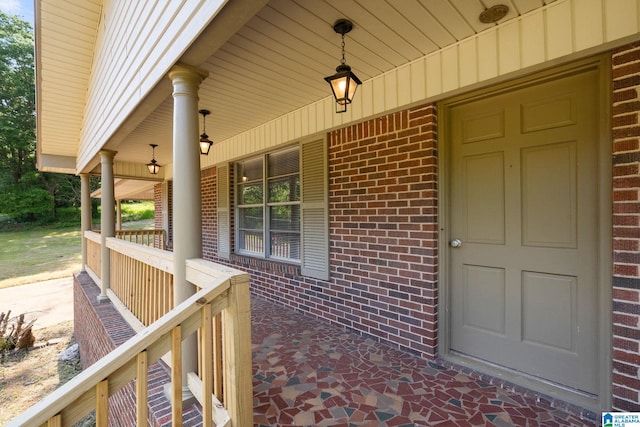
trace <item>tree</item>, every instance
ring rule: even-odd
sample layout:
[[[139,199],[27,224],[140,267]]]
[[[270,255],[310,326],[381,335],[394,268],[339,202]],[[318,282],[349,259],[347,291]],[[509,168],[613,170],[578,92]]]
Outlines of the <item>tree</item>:
[[[30,25],[16,17],[0,11],[0,169],[5,175],[0,183],[19,185],[25,174],[35,170],[35,95],[33,34]]]
[[[32,28],[29,23],[0,11],[0,195],[0,212],[20,221],[32,221],[36,219],[49,217],[53,220],[56,216],[56,206],[79,206],[79,177],[73,176],[38,172],[36,168],[34,44]]]

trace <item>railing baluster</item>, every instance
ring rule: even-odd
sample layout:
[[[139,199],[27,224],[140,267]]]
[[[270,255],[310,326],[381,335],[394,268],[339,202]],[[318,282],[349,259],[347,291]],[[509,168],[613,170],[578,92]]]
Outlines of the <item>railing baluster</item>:
[[[47,423],[47,427],[61,427],[62,425],[62,421],[61,416],[62,415],[58,414],[57,415],[49,419]]]
[[[173,427],[182,427],[182,344],[182,337],[181,326],[179,325],[172,329],[171,336],[171,383],[172,423]]]
[[[96,427],[108,427],[108,399],[109,395],[108,390],[108,378],[96,384]]]
[[[202,307],[202,321],[200,333],[201,341],[202,368],[201,375],[203,388],[202,411],[203,427],[213,427],[212,419],[213,411],[211,395],[213,394],[213,377],[212,373],[213,363],[212,359],[213,353],[212,319],[211,314],[212,308],[210,303]]]
[[[217,314],[213,320],[213,365],[214,387],[214,393],[219,400],[223,401],[223,378],[222,355],[222,326],[221,315]]]
[[[151,323],[149,313],[150,300],[149,299],[149,290],[151,278],[150,273],[150,266],[147,264],[142,264],[143,274],[142,286],[141,293],[141,316],[145,325],[149,325]]]
[[[136,397],[137,402],[137,426],[147,426],[148,410],[147,400],[148,398],[148,361],[147,352],[146,350],[138,354],[137,359]]]

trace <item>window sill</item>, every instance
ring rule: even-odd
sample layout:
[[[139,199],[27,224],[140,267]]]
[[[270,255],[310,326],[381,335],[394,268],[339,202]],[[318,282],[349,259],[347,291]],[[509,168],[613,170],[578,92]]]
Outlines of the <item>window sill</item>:
[[[245,254],[233,253],[231,256],[231,261],[235,264],[249,270],[254,269],[273,272],[283,274],[297,276],[301,276],[301,270],[300,263],[292,262],[288,262],[283,260],[269,259]]]

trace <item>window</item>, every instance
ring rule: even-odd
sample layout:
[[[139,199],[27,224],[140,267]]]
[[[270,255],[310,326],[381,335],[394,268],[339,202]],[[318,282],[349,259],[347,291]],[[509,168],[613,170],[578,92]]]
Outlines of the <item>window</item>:
[[[300,151],[298,146],[241,161],[237,165],[237,205],[236,252],[243,254],[296,262],[300,262],[301,257],[300,206],[301,197],[300,174]]]
[[[217,166],[217,186],[218,256],[224,259],[232,259],[231,233],[235,231],[235,253],[291,262],[299,263],[301,275],[329,281],[329,269],[328,166],[328,148],[324,139],[316,139],[302,142],[297,146],[259,156],[255,156],[236,163],[233,177],[235,184],[231,184],[230,163],[224,163]],[[232,216],[230,198],[235,193],[235,210]],[[232,186],[237,191],[231,191]]]

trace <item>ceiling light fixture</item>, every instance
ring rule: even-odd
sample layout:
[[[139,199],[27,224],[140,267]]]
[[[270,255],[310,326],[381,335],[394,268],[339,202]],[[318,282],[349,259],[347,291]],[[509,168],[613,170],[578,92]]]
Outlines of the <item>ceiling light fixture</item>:
[[[200,136],[199,144],[200,148],[200,153],[203,155],[208,155],[210,149],[213,144],[213,141],[211,141],[206,133],[206,116],[210,114],[210,110],[202,109],[198,111],[203,117],[203,132]]]
[[[146,165],[150,174],[158,174],[159,170],[161,166],[159,165],[155,159],[155,149],[157,146],[157,144],[149,144],[152,148],[153,153],[151,162],[147,164]]]
[[[495,23],[506,16],[509,11],[509,7],[505,5],[501,4],[496,4],[485,10],[480,14],[479,18],[480,22],[488,24],[491,23]]]
[[[355,74],[351,71],[351,67],[346,64],[345,55],[345,45],[344,36],[353,29],[353,23],[346,19],[340,19],[333,24],[334,31],[342,36],[341,50],[342,56],[340,64],[336,69],[336,74],[324,78],[329,83],[336,101],[336,113],[346,112],[348,103],[349,105],[352,101],[358,85],[362,83]]]

